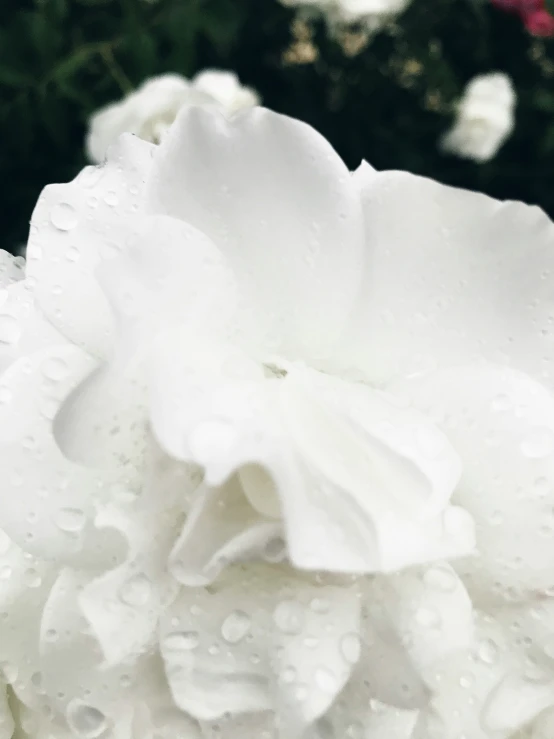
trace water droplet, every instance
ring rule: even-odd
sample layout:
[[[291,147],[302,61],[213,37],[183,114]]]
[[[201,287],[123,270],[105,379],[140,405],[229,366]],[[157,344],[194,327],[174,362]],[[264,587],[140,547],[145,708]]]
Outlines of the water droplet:
[[[315,677],[315,681],[317,685],[322,691],[330,693],[334,692],[337,687],[337,680],[336,675],[327,668],[323,667],[316,668]]]
[[[286,557],[286,543],[282,537],[276,537],[268,541],[263,550],[263,556],[266,561],[274,563],[280,562]]]
[[[328,612],[330,606],[329,601],[323,598],[313,598],[310,603],[310,606],[313,611],[317,613],[324,614]]]
[[[163,646],[170,651],[189,651],[195,649],[198,645],[200,640],[198,632],[194,631],[181,631],[169,633],[163,640]]]
[[[53,642],[57,640],[58,638],[58,634],[57,630],[53,629],[48,629],[45,633],[45,637],[47,641]]]
[[[0,569],[0,579],[5,580],[9,579],[11,577],[12,573],[12,567],[8,565],[3,565]]]
[[[276,625],[283,633],[290,634],[297,634],[301,632],[303,628],[305,615],[303,606],[294,601],[289,600],[285,600],[278,604],[273,613],[273,618]]]
[[[64,231],[72,230],[78,224],[78,217],[74,207],[67,203],[60,203],[53,207],[50,216],[51,223],[59,230]]]
[[[42,364],[42,371],[45,378],[54,381],[59,381],[68,375],[68,366],[65,360],[55,357],[51,357]]]
[[[544,498],[549,493],[550,489],[550,483],[546,477],[538,477],[534,482],[534,491],[536,495],[540,498]]]
[[[441,622],[440,614],[434,609],[426,607],[420,607],[415,614],[415,620],[422,626],[426,628],[437,628]]]
[[[503,412],[509,409],[511,405],[511,402],[509,396],[505,394],[499,394],[492,400],[491,405],[491,410],[494,412]]]
[[[280,676],[283,683],[290,684],[294,682],[296,678],[297,674],[296,669],[291,666],[287,666],[282,672]]]
[[[21,335],[21,329],[16,318],[6,314],[0,315],[0,343],[11,345],[16,343],[19,339]]]
[[[67,710],[67,719],[70,726],[76,733],[89,739],[94,739],[102,734],[107,727],[107,721],[105,715],[98,709],[92,706],[86,704],[78,700],[74,700],[69,703]]]
[[[76,246],[72,246],[66,251],[65,255],[67,260],[73,262],[75,262],[79,260],[80,254],[79,250]]]
[[[151,584],[147,577],[143,574],[139,574],[132,577],[126,582],[122,586],[119,593],[121,600],[129,606],[137,607],[145,605],[150,598],[151,594]]]
[[[477,645],[477,656],[483,663],[491,665],[495,663],[497,659],[499,650],[495,642],[490,639],[484,639]]]
[[[83,510],[75,508],[68,508],[59,509],[56,515],[55,522],[60,530],[69,533],[79,533],[84,527],[86,520]]]
[[[240,610],[236,610],[229,614],[223,623],[221,629],[222,636],[228,643],[235,644],[239,642],[245,637],[249,630],[251,625],[251,620],[248,614]]]
[[[430,568],[424,573],[423,580],[426,585],[440,591],[447,592],[451,592],[455,590],[457,586],[457,580],[455,575],[449,568],[438,565]]]
[[[31,675],[31,682],[34,687],[38,690],[40,690],[42,683],[42,675],[40,672],[36,672]]]
[[[472,673],[466,672],[461,675],[459,679],[459,683],[461,687],[465,689],[469,689],[473,685],[475,681],[475,677]]]
[[[554,435],[550,429],[546,428],[535,428],[521,444],[521,451],[527,458],[538,459],[543,458],[551,454],[554,450]]]
[[[119,201],[118,197],[115,191],[108,191],[104,197],[104,201],[108,206],[113,207],[117,206]]]
[[[361,651],[361,641],[358,635],[359,634],[352,633],[344,635],[341,640],[340,647],[342,655],[346,662],[350,664],[355,664],[359,659]]]

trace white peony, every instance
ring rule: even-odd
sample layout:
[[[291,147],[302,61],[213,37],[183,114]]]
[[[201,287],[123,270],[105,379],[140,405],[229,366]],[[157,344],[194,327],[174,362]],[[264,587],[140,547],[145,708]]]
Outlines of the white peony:
[[[332,30],[342,26],[359,23],[371,31],[377,31],[388,21],[404,11],[409,4],[411,0],[279,0],[284,5],[302,8],[309,11],[315,10],[323,14]]]
[[[260,104],[260,100],[256,92],[250,88],[242,85],[234,73],[220,70],[203,70],[190,81],[177,74],[167,74],[149,79],[122,100],[108,105],[91,115],[86,141],[86,150],[89,160],[95,163],[100,163],[104,161],[108,148],[124,133],[132,133],[149,142],[159,143],[175,119],[180,109],[186,104],[219,106],[225,113],[231,114],[241,109]]]
[[[2,466],[0,598],[0,739],[10,739],[15,721],[19,737],[253,739],[273,737],[315,739],[508,739],[524,728],[544,739],[554,716],[554,307],[552,290],[554,226],[540,210],[444,186],[403,172],[376,173],[367,163],[351,174],[327,142],[306,124],[255,107],[229,119],[213,108],[185,108],[159,147],[127,134],[119,139],[103,167],[87,167],[71,184],[46,187],[33,213],[25,278],[19,262],[3,254],[0,326],[0,462]]]
[[[456,121],[450,131],[445,134],[440,144],[443,151],[480,162],[484,162],[493,158],[512,132],[514,125],[514,112],[516,97],[510,78],[505,74],[496,72],[476,77],[469,82],[458,105]]]

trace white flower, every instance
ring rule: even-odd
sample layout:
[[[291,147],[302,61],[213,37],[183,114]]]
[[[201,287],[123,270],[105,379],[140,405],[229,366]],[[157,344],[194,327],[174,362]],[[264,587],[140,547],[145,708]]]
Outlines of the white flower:
[[[308,10],[314,9],[324,14],[332,30],[342,26],[357,23],[361,24],[371,31],[376,31],[380,28],[389,20],[404,11],[409,4],[411,0],[280,0],[283,5],[298,7]]]
[[[457,117],[452,129],[440,140],[443,151],[480,162],[488,161],[493,158],[512,132],[514,125],[514,112],[516,97],[510,78],[502,73],[492,73],[476,77],[469,82],[458,105]]]
[[[554,367],[552,343],[554,226],[539,209],[454,189],[402,172],[377,173],[366,164],[351,175],[326,141],[307,125],[257,107],[229,120],[215,109],[186,107],[159,147],[126,134],[110,150],[104,167],[87,167],[73,183],[46,187],[33,213],[26,274],[5,254],[0,268],[4,303],[0,310],[0,461],[3,474],[0,552],[0,739],[10,739],[13,726],[33,737],[170,737],[240,739],[271,737],[398,739],[509,739],[525,727],[543,737],[554,716],[554,522]]]
[[[186,104],[217,105],[228,114],[259,104],[259,97],[253,90],[241,85],[235,73],[217,70],[206,70],[199,73],[190,81],[177,74],[167,74],[149,79],[122,100],[106,106],[98,111],[90,118],[86,144],[87,155],[92,162],[99,163],[104,161],[109,146],[113,144],[122,133],[132,133],[149,142],[159,143],[175,119],[180,109]]]

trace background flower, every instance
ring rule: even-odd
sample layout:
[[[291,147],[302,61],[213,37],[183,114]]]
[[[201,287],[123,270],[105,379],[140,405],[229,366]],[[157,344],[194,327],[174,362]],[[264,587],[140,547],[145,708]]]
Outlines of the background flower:
[[[457,118],[452,128],[442,139],[440,145],[443,151],[456,154],[479,162],[486,161],[495,156],[499,148],[504,144],[514,127],[514,110],[516,99],[512,83],[507,75],[497,72],[479,76],[469,82],[457,107]]]
[[[91,117],[86,142],[87,155],[92,162],[99,163],[104,160],[108,148],[123,133],[127,132],[135,134],[147,141],[159,143],[175,119],[182,106],[186,104],[218,105],[226,112],[230,114],[238,110],[260,103],[257,95],[250,89],[242,86],[234,73],[215,70],[207,70],[198,74],[190,82],[184,78],[174,74],[168,74],[148,80],[135,91],[126,96],[122,101],[111,104],[97,112]]]

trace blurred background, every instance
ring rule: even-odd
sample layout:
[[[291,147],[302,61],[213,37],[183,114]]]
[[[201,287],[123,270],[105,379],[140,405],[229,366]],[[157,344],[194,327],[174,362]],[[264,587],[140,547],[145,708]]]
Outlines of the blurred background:
[[[364,158],[378,169],[403,169],[433,177],[445,183],[480,190],[501,198],[519,199],[538,204],[554,217],[554,41],[529,34],[518,16],[483,0],[416,0],[369,39],[365,29],[354,24],[330,34],[323,18],[308,17],[273,0],[0,0],[0,177],[2,184],[2,248],[16,253],[26,241],[29,220],[39,192],[47,183],[69,181],[87,163],[84,145],[89,117],[102,106],[126,96],[151,76],[172,72],[188,78],[206,68],[233,70],[244,84],[255,89],[266,106],[309,122],[327,137],[352,169]],[[437,142],[451,125],[465,86],[473,76],[498,70],[509,74],[516,92],[515,127],[503,147],[487,162],[476,162],[440,152]]]

